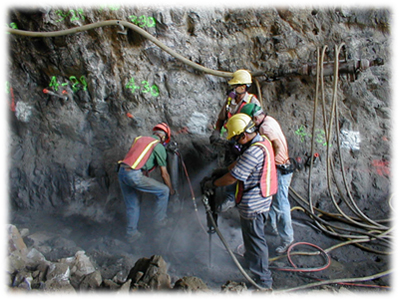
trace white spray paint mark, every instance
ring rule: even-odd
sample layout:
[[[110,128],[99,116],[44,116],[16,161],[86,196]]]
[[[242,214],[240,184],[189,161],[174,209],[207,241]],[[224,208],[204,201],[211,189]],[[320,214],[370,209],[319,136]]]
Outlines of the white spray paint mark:
[[[18,101],[16,105],[15,112],[17,119],[21,121],[26,123],[29,122],[30,119],[32,114],[32,107],[29,105],[21,101]]]
[[[189,121],[187,124],[188,129],[190,133],[202,134],[202,135],[206,134],[206,130],[208,122],[208,117],[204,114],[198,112],[194,112],[191,116]]]
[[[360,141],[361,143],[360,133],[356,131],[351,131],[343,129],[342,129],[340,133],[341,147],[353,150],[360,150]]]

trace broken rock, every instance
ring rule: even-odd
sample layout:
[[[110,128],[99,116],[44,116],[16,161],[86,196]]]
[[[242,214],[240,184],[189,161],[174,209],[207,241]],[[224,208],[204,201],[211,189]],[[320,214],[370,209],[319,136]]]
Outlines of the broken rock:
[[[193,276],[188,276],[180,279],[176,282],[173,289],[190,293],[191,292],[210,292],[209,288],[207,286],[200,278]]]
[[[167,264],[161,256],[157,255],[153,255],[150,259],[144,258],[139,259],[129,273],[128,278],[132,280],[131,288],[136,289],[164,290],[171,290],[171,281],[170,277],[167,273]]]

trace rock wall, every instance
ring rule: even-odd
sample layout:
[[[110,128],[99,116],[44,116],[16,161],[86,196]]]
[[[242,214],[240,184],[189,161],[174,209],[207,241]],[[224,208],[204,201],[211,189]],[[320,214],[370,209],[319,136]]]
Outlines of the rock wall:
[[[179,61],[133,30],[116,26],[106,26],[73,34],[46,38],[8,34],[9,49],[7,97],[9,105],[10,208],[18,210],[62,210],[66,215],[77,214],[99,221],[110,221],[124,208],[114,165],[126,152],[135,136],[149,133],[154,124],[164,121],[169,124],[191,175],[199,174],[218,154],[209,144],[208,138],[228,88],[226,78],[203,73]],[[207,68],[230,72],[244,67],[256,75],[260,89],[253,85],[252,90],[262,101],[264,109],[280,122],[289,142],[291,156],[301,164],[307,160],[310,150],[316,82],[314,71],[317,48],[328,45],[325,62],[334,63],[334,46],[345,42],[345,51],[341,52],[340,59],[358,63],[382,59],[383,63],[356,70],[356,74],[340,76],[337,93],[339,118],[340,143],[350,189],[362,210],[376,218],[385,218],[389,210],[391,123],[390,90],[391,40],[390,35],[391,13],[389,9],[316,7],[312,8],[279,8],[267,7],[225,8],[106,6],[82,7],[53,7],[11,8],[8,13],[10,27],[28,31],[53,32],[111,19],[127,21],[137,25],[183,56]],[[325,131],[320,104],[317,112],[315,149],[320,155],[320,162],[313,170],[313,192],[316,206],[326,209],[331,207],[327,190]],[[295,173],[291,186],[305,197],[307,191],[308,168],[304,167]],[[331,76],[324,77],[327,118],[330,114],[333,82]],[[343,190],[336,143],[332,146],[333,164],[337,168],[335,180]],[[305,73],[304,64],[314,73]]]

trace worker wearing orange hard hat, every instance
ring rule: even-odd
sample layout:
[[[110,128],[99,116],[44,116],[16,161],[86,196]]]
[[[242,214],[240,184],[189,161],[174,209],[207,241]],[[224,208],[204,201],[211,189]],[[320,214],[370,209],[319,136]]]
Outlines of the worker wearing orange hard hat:
[[[118,178],[126,206],[127,214],[127,226],[126,233],[127,241],[132,243],[138,240],[142,235],[138,228],[138,223],[140,215],[140,193],[146,193],[155,195],[154,216],[154,220],[153,224],[158,227],[166,225],[167,210],[169,195],[175,194],[167,168],[167,153],[165,147],[170,141],[171,135],[171,131],[169,127],[166,123],[160,123],[153,127],[153,136],[140,136],[135,138],[132,145],[123,160],[119,162]],[[148,176],[149,172],[159,166],[163,183],[156,180]]]

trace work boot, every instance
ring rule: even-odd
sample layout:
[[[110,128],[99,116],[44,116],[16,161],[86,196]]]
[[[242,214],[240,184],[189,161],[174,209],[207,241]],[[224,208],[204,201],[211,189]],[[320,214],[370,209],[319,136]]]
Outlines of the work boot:
[[[238,245],[236,249],[236,253],[240,255],[240,256],[244,256],[245,252],[245,247],[243,243],[239,245]]]
[[[270,231],[271,235],[276,236],[280,235],[278,233],[278,231],[276,227],[272,227],[271,229],[271,233]]]
[[[258,292],[271,292],[272,290],[272,284],[271,282],[267,282],[262,280],[255,280],[255,282],[262,290],[259,289],[255,286],[252,287]]]
[[[225,212],[229,210],[231,208],[235,206],[235,201],[226,201],[224,202],[220,205],[218,210],[220,211],[218,212]]]
[[[131,244],[135,243],[135,242],[143,236],[143,234],[138,231],[137,231],[133,234],[127,234],[126,237],[126,241]]]
[[[285,242],[280,246],[275,249],[276,253],[281,254],[285,253],[285,251],[286,253],[288,249],[294,242],[294,240],[290,241],[292,242]]]
[[[155,222],[154,225],[155,228],[161,228],[168,227],[171,223],[171,221],[166,218],[163,219],[163,220]]]

